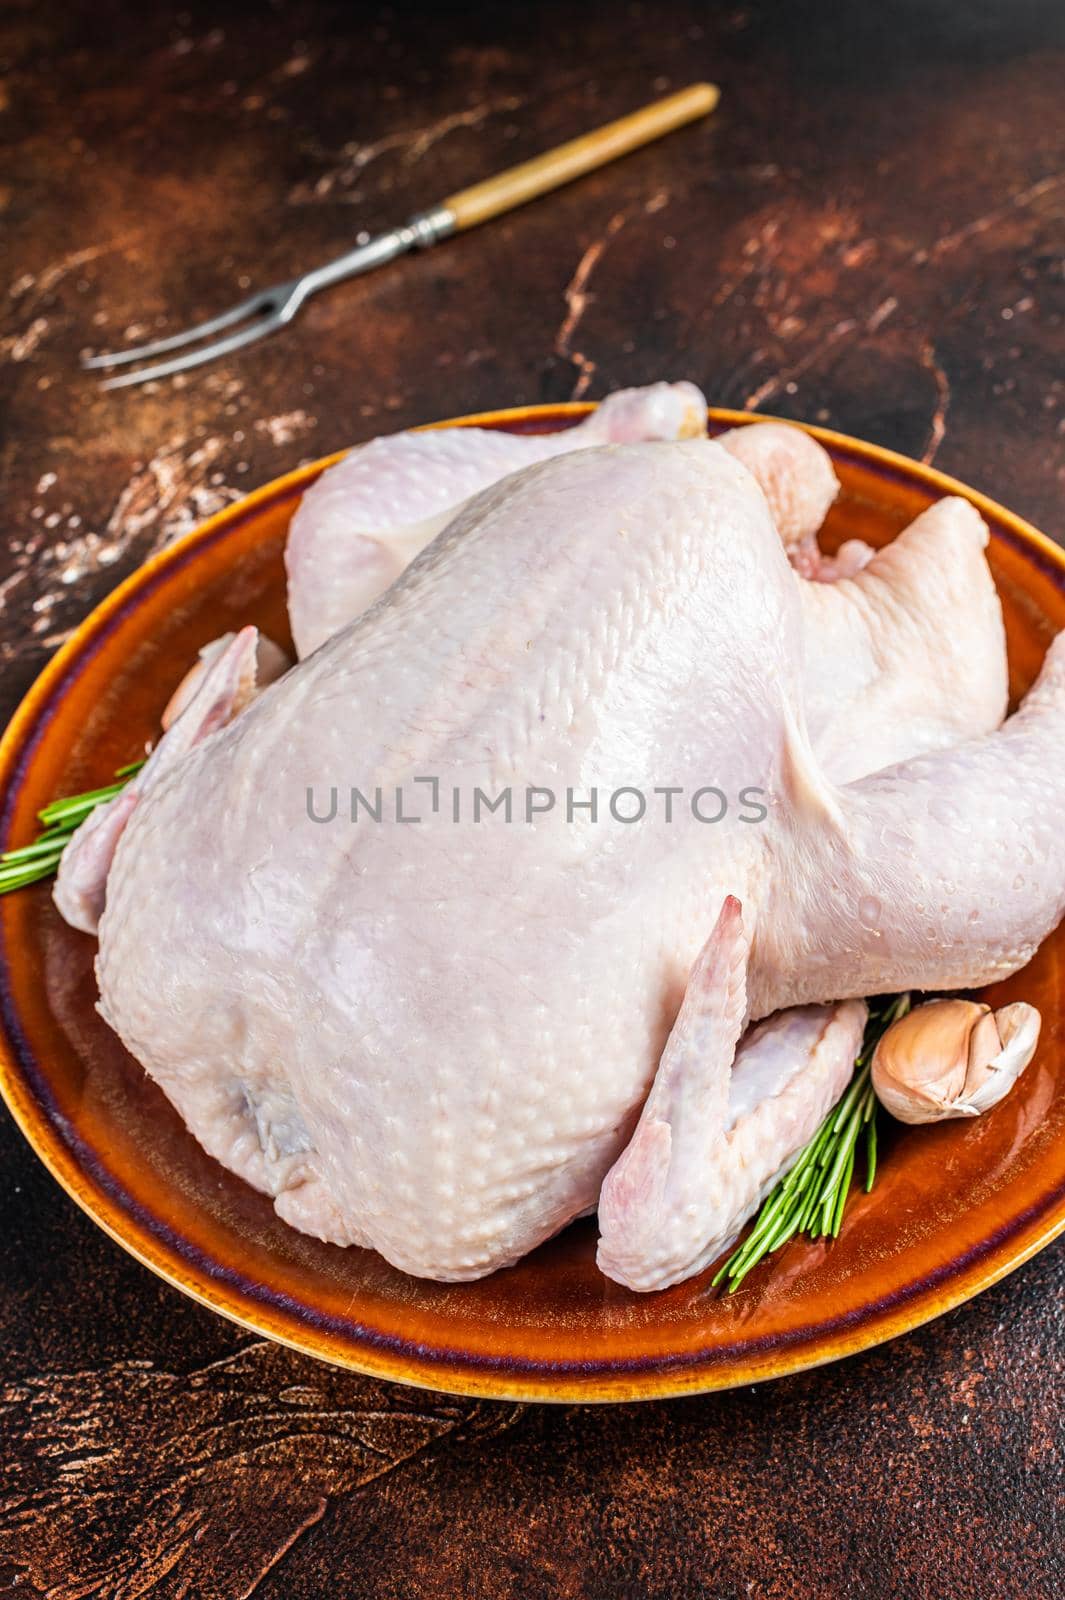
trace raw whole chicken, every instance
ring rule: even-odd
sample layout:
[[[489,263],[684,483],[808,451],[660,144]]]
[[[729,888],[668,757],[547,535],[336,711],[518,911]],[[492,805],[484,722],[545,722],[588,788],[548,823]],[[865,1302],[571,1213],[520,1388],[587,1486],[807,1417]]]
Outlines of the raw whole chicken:
[[[807,731],[804,596],[756,476],[723,445],[698,439],[588,448],[526,468],[476,496],[376,604],[217,729],[256,649],[249,629],[216,658],[167,740],[187,726],[180,759],[164,764],[164,739],[117,833],[99,928],[101,1010],[214,1156],[270,1195],[282,1218],[328,1241],[373,1246],[401,1269],[437,1279],[471,1279],[506,1265],[598,1203],[603,1271],[637,1290],[664,1287],[706,1266],[802,1143],[849,1076],[868,992],[982,985],[1021,967],[1065,910],[1065,839],[1054,821],[1064,798],[1065,647],[1059,639],[1025,705],[999,732],[1001,665],[962,713],[978,736],[840,787],[829,779]],[[882,558],[820,593],[850,596],[842,628],[859,658],[855,696],[878,685],[874,585],[907,586]],[[996,639],[978,519],[944,505],[909,541],[952,540]],[[918,707],[920,692],[896,661],[893,703]],[[715,823],[690,802],[713,785],[727,801]],[[382,811],[381,821],[347,805],[352,788]],[[954,594],[952,575],[938,576],[940,603]],[[496,803],[472,820],[476,792]],[[770,1017],[738,1049],[747,1022]],[[333,818],[322,796],[344,796]]]

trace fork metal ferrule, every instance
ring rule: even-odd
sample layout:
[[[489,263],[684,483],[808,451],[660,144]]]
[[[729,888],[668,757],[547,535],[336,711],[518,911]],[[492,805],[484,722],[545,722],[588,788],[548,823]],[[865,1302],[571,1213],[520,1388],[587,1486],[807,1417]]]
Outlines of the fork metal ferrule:
[[[457,222],[455,215],[448,207],[440,205],[416,214],[409,219],[403,231],[413,234],[413,242],[416,247],[425,248],[450,235],[456,230]]]
[[[415,215],[405,224],[374,237],[355,249],[307,273],[295,282],[300,300],[321,288],[348,277],[358,275],[390,261],[414,248],[425,249],[455,231],[456,222],[453,214],[444,207],[438,207]]]

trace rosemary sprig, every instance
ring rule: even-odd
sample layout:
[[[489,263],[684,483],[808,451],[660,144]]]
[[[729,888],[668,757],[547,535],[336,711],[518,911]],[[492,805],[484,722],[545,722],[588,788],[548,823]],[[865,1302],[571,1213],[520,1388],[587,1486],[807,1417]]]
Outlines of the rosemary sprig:
[[[146,757],[117,769],[114,775],[116,781],[100,788],[51,802],[37,813],[43,829],[34,841],[28,845],[0,854],[0,896],[53,875],[66,845],[75,831],[95,808],[116,796],[143,766]]]
[[[908,993],[871,1010],[852,1080],[839,1102],[832,1108],[787,1174],[774,1185],[762,1204],[750,1233],[725,1261],[713,1279],[714,1287],[727,1279],[728,1293],[734,1292],[754,1266],[797,1234],[804,1233],[812,1239],[838,1236],[855,1166],[857,1147],[864,1133],[865,1192],[874,1186],[877,1159],[876,1098],[871,1082],[871,1061],[876,1045],[888,1026],[911,1007]]]

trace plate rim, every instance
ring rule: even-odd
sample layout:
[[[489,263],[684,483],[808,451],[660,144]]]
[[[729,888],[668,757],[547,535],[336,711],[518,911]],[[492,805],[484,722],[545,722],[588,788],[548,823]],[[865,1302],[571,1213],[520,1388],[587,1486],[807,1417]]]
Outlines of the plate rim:
[[[716,1363],[700,1352],[672,1362],[593,1365],[576,1377],[568,1361],[564,1373],[541,1359],[526,1368],[501,1369],[479,1357],[412,1346],[402,1351],[344,1339],[304,1322],[297,1333],[289,1332],[272,1307],[256,1303],[250,1311],[237,1291],[167,1254],[166,1244],[137,1222],[124,1205],[84,1171],[23,1076],[17,1041],[0,1027],[0,1095],[30,1147],[65,1192],[110,1238],[163,1281],[246,1330],[351,1371],[414,1387],[477,1398],[532,1402],[603,1403],[661,1399],[723,1390],[804,1371],[861,1352],[917,1328],[961,1304],[1010,1274],[1065,1230],[1065,1192],[1011,1220],[1008,1239],[989,1238],[977,1258],[949,1262],[940,1281],[918,1280],[898,1305],[875,1308],[853,1326],[804,1336],[751,1357],[743,1356]],[[28,766],[52,696],[95,639],[143,590],[192,558],[194,553],[276,500],[296,495],[349,452],[344,449],[297,467],[228,505],[143,562],[86,615],[37,675],[0,737],[0,819],[4,818]],[[1010,534],[1065,586],[1065,550],[1019,515],[932,465],[835,430],[760,413],[708,407],[709,419],[717,428],[786,420],[840,453],[918,483],[939,496],[958,493]],[[414,431],[581,418],[595,409],[595,402],[569,401],[489,410],[428,423]]]

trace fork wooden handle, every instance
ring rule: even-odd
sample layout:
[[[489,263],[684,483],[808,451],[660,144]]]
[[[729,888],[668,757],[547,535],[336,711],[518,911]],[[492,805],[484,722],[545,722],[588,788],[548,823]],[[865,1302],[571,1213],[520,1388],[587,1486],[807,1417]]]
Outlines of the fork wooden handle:
[[[709,114],[719,102],[719,89],[713,84],[700,82],[534,158],[449,196],[442,205],[453,215],[455,231],[467,229],[567,183],[690,122]]]

